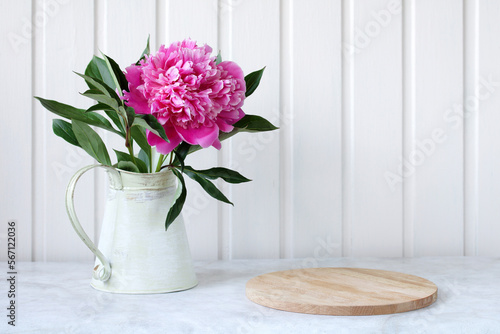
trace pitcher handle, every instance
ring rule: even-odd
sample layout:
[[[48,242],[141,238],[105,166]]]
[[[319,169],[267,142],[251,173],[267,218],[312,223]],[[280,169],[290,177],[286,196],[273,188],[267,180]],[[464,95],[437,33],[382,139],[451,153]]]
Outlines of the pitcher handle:
[[[123,188],[119,172],[111,167],[99,164],[87,166],[81,169],[71,178],[66,191],[66,208],[71,223],[74,229],[80,238],[85,244],[96,256],[102,264],[104,266],[95,266],[93,274],[93,278],[105,282],[111,277],[111,266],[109,262],[102,253],[90,239],[82,227],[77,217],[74,206],[74,193],[76,186],[76,184],[80,177],[86,172],[97,167],[101,167],[110,172],[111,179],[110,177],[111,186],[116,189],[119,190]]]

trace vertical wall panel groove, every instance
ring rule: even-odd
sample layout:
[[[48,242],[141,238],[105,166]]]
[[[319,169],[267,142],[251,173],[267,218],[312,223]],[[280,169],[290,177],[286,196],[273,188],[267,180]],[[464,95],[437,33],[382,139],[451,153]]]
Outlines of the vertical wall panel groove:
[[[165,44],[169,44],[169,31],[168,24],[170,16],[169,1],[167,0],[156,0],[156,5],[155,3],[156,9],[155,24],[156,40],[154,44],[155,48],[151,50],[156,50],[160,45]]]
[[[406,0],[403,3],[403,83],[403,153],[401,157],[401,162],[406,158],[415,147],[415,116],[416,112],[415,107],[415,10],[415,0]],[[408,257],[414,256],[414,248],[415,186],[415,179],[413,175],[406,176],[400,175],[402,177],[403,191],[403,256]]]
[[[38,139],[34,141],[33,152],[34,174],[33,181],[33,194],[43,194],[46,192],[45,179],[39,175],[47,175],[47,164],[44,158],[46,154],[46,137],[44,129],[45,124],[44,110],[39,105],[35,103],[33,114],[33,121],[35,125],[33,136]],[[46,196],[34,196],[33,201],[33,233],[34,237],[33,244],[34,253],[37,254],[32,258],[36,261],[47,261],[46,250]],[[33,91],[34,95],[41,96],[46,96],[46,90],[44,66],[46,62],[45,58],[44,45],[45,33],[44,29],[36,29],[32,35],[32,42],[36,55],[33,59],[33,71],[32,69]],[[35,14],[40,7],[37,1],[32,0],[32,9],[31,22],[34,22]],[[39,166],[36,170],[34,166]]]
[[[342,256],[351,256],[352,252],[352,214],[353,194],[352,190],[353,186],[353,160],[354,142],[352,137],[354,132],[353,125],[353,92],[354,54],[343,52],[342,56]],[[354,23],[353,0],[342,0],[342,45],[354,45]]]
[[[500,256],[500,177],[499,173],[500,167],[500,156],[498,152],[498,147],[500,128],[500,46],[498,35],[500,28],[500,2],[495,0],[482,0],[477,2],[478,33],[477,37],[478,49],[477,53],[479,78],[477,84],[479,105],[478,114],[478,125],[477,137],[478,143],[477,154],[478,160],[477,167],[478,189],[478,220],[476,233],[477,243],[476,241],[477,256]]]
[[[465,106],[464,115],[471,115],[464,118],[464,225],[464,255],[477,255],[477,241],[478,207],[478,143],[479,105],[474,105],[468,106],[468,98],[475,96],[479,96],[478,84],[479,80],[479,65],[478,60],[479,43],[478,32],[479,16],[478,1],[474,0],[464,0],[464,94],[463,105]]]
[[[280,258],[293,258],[293,221],[294,217],[293,212],[293,195],[294,191],[293,186],[293,100],[292,96],[293,92],[293,73],[294,69],[293,54],[293,1],[281,0],[280,3],[280,119],[288,122],[280,122],[280,220]]]
[[[34,261],[37,256],[35,246],[36,243],[35,238],[36,238],[35,219],[36,212],[35,211],[35,179],[36,175],[35,160],[36,162],[35,144],[37,140],[35,134],[37,133],[34,113],[36,101],[33,99],[31,102],[31,110],[29,110],[29,117],[31,124],[31,131],[29,165],[29,177],[30,187],[29,191],[30,203],[30,233],[29,240],[30,244],[26,247],[30,254],[29,260]],[[34,96],[36,85],[35,75],[36,59],[36,39],[33,34],[30,43],[30,59],[29,63],[30,67],[29,71],[30,79],[30,95]],[[32,1],[28,5],[30,9],[30,16],[32,18],[36,2]],[[25,197],[28,194],[24,193]]]

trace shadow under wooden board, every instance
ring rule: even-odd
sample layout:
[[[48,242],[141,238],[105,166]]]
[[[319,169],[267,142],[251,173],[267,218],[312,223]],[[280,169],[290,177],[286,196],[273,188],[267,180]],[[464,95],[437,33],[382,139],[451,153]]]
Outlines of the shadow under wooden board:
[[[437,286],[428,280],[417,276],[396,272],[382,270],[355,268],[308,268],[274,272],[261,275],[253,278],[246,283],[246,295],[252,301],[258,304],[272,308],[286,311],[311,314],[347,316],[376,315],[397,313],[411,311],[429,306],[437,300]]]

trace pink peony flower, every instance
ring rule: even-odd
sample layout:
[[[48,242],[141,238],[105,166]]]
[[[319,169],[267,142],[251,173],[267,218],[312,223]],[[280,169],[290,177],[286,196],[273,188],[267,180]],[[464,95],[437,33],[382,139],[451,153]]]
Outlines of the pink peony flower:
[[[148,141],[150,145],[155,146],[160,153],[165,154],[169,153],[183,141],[193,145],[199,145],[205,148],[211,146],[220,150],[219,131],[229,132],[233,129],[232,125],[243,117],[244,113],[241,108],[244,102],[246,88],[243,71],[235,62],[226,61],[216,65],[215,58],[211,56],[212,49],[206,45],[201,47],[197,46],[195,41],[189,39],[181,42],[172,43],[168,48],[162,45],[156,54],[148,56],[137,66],[135,64],[128,67],[125,74],[129,84],[129,92],[124,91],[124,98],[128,106],[133,107],[138,114],[151,114],[155,116],[165,130],[169,143],[148,131]]]

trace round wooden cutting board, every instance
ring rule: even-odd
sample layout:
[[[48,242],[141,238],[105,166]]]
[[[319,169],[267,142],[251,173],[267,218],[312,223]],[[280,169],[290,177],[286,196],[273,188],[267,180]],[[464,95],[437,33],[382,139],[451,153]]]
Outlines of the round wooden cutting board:
[[[249,280],[246,285],[246,295],[252,302],[275,309],[293,312],[313,314],[350,316],[390,314],[404,312],[419,309],[430,305],[437,300],[437,285],[421,277],[390,271],[369,269],[351,268],[308,268],[274,272],[261,275]]]

